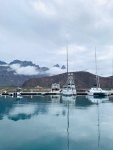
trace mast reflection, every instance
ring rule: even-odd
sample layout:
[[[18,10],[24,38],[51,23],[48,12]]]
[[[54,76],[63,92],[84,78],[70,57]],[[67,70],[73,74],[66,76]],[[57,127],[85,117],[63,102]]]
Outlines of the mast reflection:
[[[70,148],[70,142],[69,138],[70,134],[69,128],[70,126],[70,122],[69,118],[70,112],[69,106],[71,105],[75,106],[76,104],[76,96],[63,96],[62,94],[62,100],[61,98],[62,103],[66,105],[67,107],[67,149],[69,150]]]
[[[101,97],[87,96],[88,100],[90,100],[92,103],[97,105],[97,118],[98,116],[97,120],[98,132],[98,149],[100,146],[100,137],[101,139],[100,135],[101,137],[100,126],[100,117],[99,106],[100,104],[105,102],[109,100],[109,97],[108,96],[102,97]]]
[[[68,106],[67,104],[68,111],[67,116],[67,137],[68,143],[67,141],[68,145],[68,150],[69,150],[69,100],[67,101],[68,103],[67,102]]]

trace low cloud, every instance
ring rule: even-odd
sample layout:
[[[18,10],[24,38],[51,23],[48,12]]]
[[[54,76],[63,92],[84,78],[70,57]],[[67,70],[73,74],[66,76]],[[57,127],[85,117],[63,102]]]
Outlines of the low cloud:
[[[20,64],[12,64],[14,65],[10,65],[10,68],[16,72],[16,74],[23,75],[37,75],[39,73],[36,69],[36,67],[30,66],[25,67],[21,67]]]
[[[50,75],[54,75],[61,74],[66,72],[66,69],[62,69],[57,67],[51,67],[53,68],[49,68],[51,69],[45,72]]]

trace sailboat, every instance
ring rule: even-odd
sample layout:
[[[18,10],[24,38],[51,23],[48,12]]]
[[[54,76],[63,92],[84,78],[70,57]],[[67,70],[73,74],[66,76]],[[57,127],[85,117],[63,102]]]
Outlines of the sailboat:
[[[78,94],[76,92],[76,88],[74,82],[73,73],[69,73],[68,70],[68,45],[67,48],[67,81],[66,85],[64,85],[61,93],[63,94],[61,95],[68,96],[72,96]]]
[[[88,90],[87,94],[91,96],[101,96],[99,97],[104,96],[109,96],[110,94],[108,91],[104,90],[103,91],[100,87],[96,86],[94,87],[93,87],[89,90]]]
[[[97,74],[97,66],[96,53],[96,47],[95,49],[95,60],[96,74],[96,85],[89,90],[87,92],[88,95],[93,96],[108,96],[109,94],[109,92],[101,89],[100,87],[99,76]]]

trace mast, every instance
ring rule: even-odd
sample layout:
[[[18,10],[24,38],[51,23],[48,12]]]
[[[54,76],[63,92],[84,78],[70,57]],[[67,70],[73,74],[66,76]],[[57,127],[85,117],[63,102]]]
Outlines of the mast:
[[[113,59],[112,62],[112,74],[111,81],[112,79],[111,83],[112,83],[111,87],[113,90]]]
[[[66,40],[66,44],[67,54],[67,92],[69,90],[68,87],[68,44]]]
[[[96,73],[96,80],[97,88],[100,88],[99,77],[97,73],[97,61],[96,56],[97,58],[96,53],[96,46],[95,49],[95,61]]]
[[[67,77],[68,75],[68,44],[66,40],[66,44],[67,48],[66,47],[67,51]]]

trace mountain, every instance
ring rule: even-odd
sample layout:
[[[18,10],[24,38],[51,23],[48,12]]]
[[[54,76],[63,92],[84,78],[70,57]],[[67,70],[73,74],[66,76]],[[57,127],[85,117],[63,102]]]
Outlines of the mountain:
[[[17,73],[8,66],[0,66],[0,86],[20,86],[27,80],[31,78],[37,77],[41,78],[40,77],[46,76],[44,75],[30,75],[32,76],[27,75],[23,75],[15,74]]]
[[[0,65],[6,65],[7,63],[3,61],[0,61]]]
[[[39,67],[39,65],[37,65],[33,64],[31,61],[23,61],[19,60],[15,60],[13,61],[8,64],[2,61],[0,61],[0,86],[20,86],[27,80],[31,78],[37,77],[38,78],[43,77],[48,75],[46,73],[44,74],[45,71],[49,69],[50,68],[44,67]],[[31,73],[30,67],[36,70],[38,72],[34,74],[33,75],[33,71],[30,75],[30,71]],[[20,65],[20,67],[18,66],[16,65]],[[27,68],[28,66],[29,68]],[[7,66],[4,66],[5,65]],[[16,67],[13,67],[14,66]]]
[[[15,60],[13,61],[8,64],[6,62],[2,61],[0,61],[0,86],[22,86],[25,81],[31,78],[38,78],[45,77],[51,75],[52,75],[52,74],[51,70],[47,67],[46,66],[40,67],[40,66],[35,64],[30,61],[27,61]],[[59,69],[61,69],[60,67]]]
[[[35,87],[37,86],[48,87],[50,88],[53,82],[54,83],[60,83],[61,87],[65,84],[66,84],[67,76],[67,75],[68,74],[65,73],[61,74],[49,77],[37,78],[30,79],[23,84],[23,87]],[[84,72],[83,71],[79,72],[75,72],[73,73],[74,79],[76,86],[77,89],[88,89],[95,85],[96,82],[95,75],[88,72]],[[113,83],[112,81],[113,79],[112,77],[100,77],[100,84],[102,88],[109,88],[113,87],[113,85],[110,83]]]
[[[59,64],[57,64],[52,67],[56,67],[60,68]]]
[[[60,65],[58,64],[57,64],[52,67],[55,67],[60,68]],[[61,69],[65,69],[67,68],[63,65],[61,68]]]
[[[60,68],[62,69],[66,69],[66,67],[64,65]]]
[[[53,73],[58,74],[58,72],[56,71],[60,70],[60,72],[64,72],[66,68],[64,65],[61,68],[59,64],[53,65],[55,66],[51,69],[47,67],[40,67],[40,66],[35,64],[30,61],[28,61],[14,60],[8,64],[5,62],[4,61],[0,61],[0,86],[19,86],[30,87],[34,87],[38,85],[44,87],[51,87],[52,83],[60,83],[61,87],[65,84],[66,84],[67,77],[66,73],[61,74],[53,76],[49,76],[53,74]],[[87,72],[74,72],[74,78],[77,88],[88,88],[92,87],[95,83],[95,75],[92,74]],[[100,77],[100,84],[102,88],[111,88],[113,83],[113,79],[112,77],[108,77],[104,78],[105,77]]]
[[[15,60],[11,62],[10,61],[9,65],[18,64],[19,64],[23,67],[30,66],[37,66],[30,61],[25,61]]]
[[[51,87],[52,83],[60,83],[61,87],[65,84],[66,84],[67,76],[67,74],[65,73],[53,76],[49,76],[52,75],[51,69],[50,69],[47,67],[40,67],[40,66],[35,64],[30,61],[27,61],[15,60],[7,64],[6,62],[0,61],[0,86],[17,86],[30,87],[34,87],[38,85],[44,87]],[[74,78],[77,88],[88,88],[92,87],[95,83],[95,75],[92,74],[87,72],[74,72]],[[100,77],[100,83],[102,88],[106,88],[105,87],[109,88],[113,87],[112,84],[113,83],[112,79],[113,79],[112,77],[108,77],[104,78],[105,77]],[[65,72],[66,67],[63,65],[60,69],[60,65],[56,64],[53,68],[54,68],[53,72],[60,70],[60,71],[64,69]],[[58,72],[55,73],[58,74]],[[55,68],[56,66],[56,70]]]

